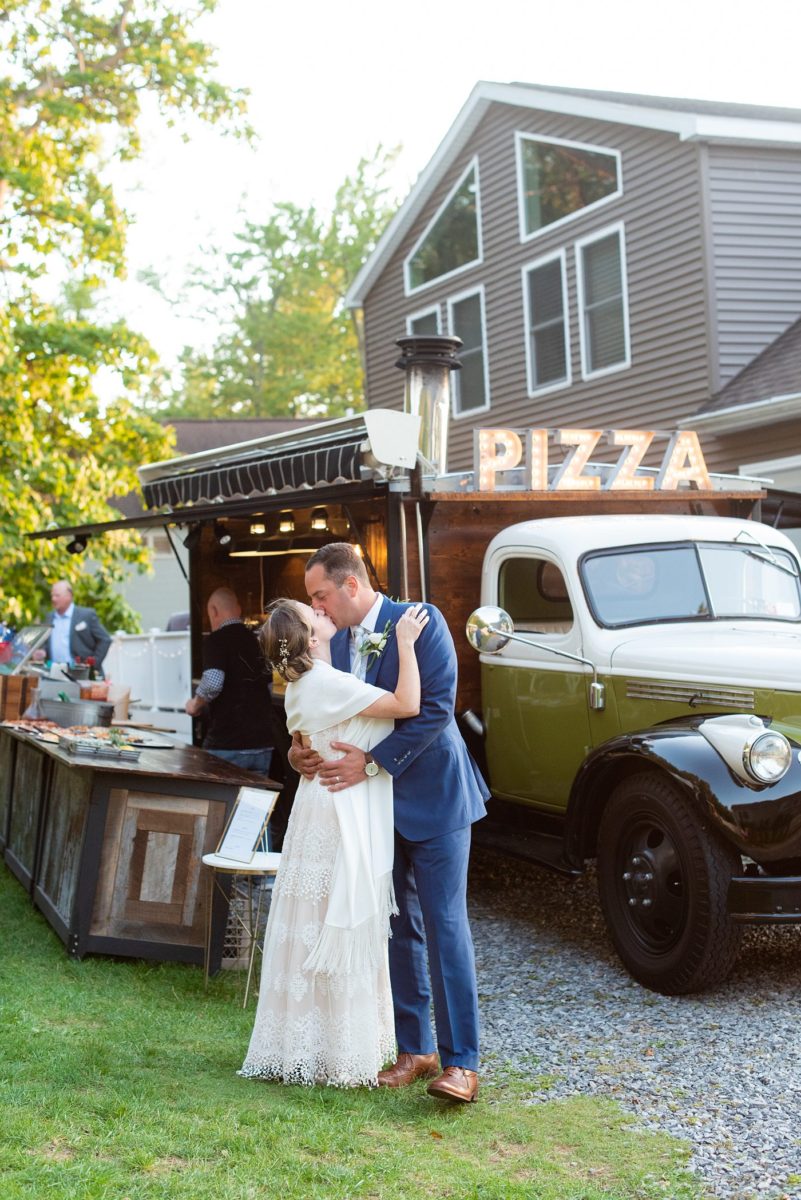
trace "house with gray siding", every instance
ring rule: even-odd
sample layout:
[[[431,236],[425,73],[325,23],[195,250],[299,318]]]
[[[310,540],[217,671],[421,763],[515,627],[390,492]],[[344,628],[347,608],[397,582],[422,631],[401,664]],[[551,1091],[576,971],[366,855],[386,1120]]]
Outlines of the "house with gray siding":
[[[735,472],[746,464],[769,464],[798,446],[798,488],[801,492],[801,188],[801,110],[529,85],[481,83],[474,90],[351,288],[346,303],[364,312],[368,405],[400,408],[403,388],[394,364],[393,339],[407,333],[454,333],[463,339],[462,370],[455,375],[448,467],[461,470],[472,462],[472,430],[476,427],[697,428],[711,468]],[[731,414],[750,404],[751,425]]]

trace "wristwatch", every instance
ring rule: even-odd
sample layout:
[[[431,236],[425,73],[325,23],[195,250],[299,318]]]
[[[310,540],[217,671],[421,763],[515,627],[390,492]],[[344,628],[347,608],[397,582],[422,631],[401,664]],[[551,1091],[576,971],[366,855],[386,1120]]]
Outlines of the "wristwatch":
[[[369,753],[365,753],[365,759],[364,772],[367,777],[375,777],[380,771],[380,766],[372,757]]]

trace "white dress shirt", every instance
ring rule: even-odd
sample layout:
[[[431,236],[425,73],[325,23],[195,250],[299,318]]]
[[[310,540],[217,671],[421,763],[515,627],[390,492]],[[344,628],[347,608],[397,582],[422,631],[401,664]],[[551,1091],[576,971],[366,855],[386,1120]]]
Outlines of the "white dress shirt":
[[[363,619],[360,625],[352,626],[350,630],[350,651],[351,673],[364,681],[367,670],[367,654],[360,654],[360,647],[366,635],[375,632],[379,614],[383,603],[383,596],[377,595],[374,603]]]
[[[71,662],[70,637],[70,630],[74,607],[74,601],[63,615],[54,611],[53,616],[52,631],[50,637],[50,658],[52,662],[61,663],[67,663]]]

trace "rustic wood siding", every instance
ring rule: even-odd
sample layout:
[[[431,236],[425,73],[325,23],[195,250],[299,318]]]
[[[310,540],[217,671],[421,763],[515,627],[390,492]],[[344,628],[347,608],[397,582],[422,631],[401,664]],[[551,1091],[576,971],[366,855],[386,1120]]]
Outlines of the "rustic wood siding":
[[[716,299],[720,386],[724,385],[792,323],[801,314],[801,157],[796,150],[712,146],[708,150],[708,179],[712,272]]]
[[[402,407],[402,377],[395,367],[394,339],[406,332],[406,316],[438,302],[445,332],[447,297],[472,286],[485,285],[491,412],[452,422],[448,466],[459,470],[472,464],[472,424],[512,426],[643,426],[672,428],[709,398],[709,366],[698,149],[668,134],[493,104],[460,156],[441,180],[428,205],[368,295],[365,306],[368,399],[371,407]],[[622,155],[623,196],[523,244],[519,239],[514,130],[618,149]],[[632,367],[586,382],[581,379],[575,251],[575,240],[623,220],[625,225]],[[524,312],[521,273],[523,265],[563,247],[566,252],[573,385],[532,399],[527,396]],[[403,289],[403,260],[469,161],[478,153],[484,263],[407,298]]]

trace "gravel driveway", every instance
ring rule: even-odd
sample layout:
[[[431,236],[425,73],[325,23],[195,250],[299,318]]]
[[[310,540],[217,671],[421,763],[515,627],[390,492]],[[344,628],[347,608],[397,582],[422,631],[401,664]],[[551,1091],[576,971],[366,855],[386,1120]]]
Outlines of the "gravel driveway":
[[[607,938],[592,873],[573,883],[531,864],[517,862],[475,847],[471,864],[470,909],[476,947],[486,1075],[505,1063],[533,1077],[549,1077],[533,1102],[581,1093],[613,1097],[645,1127],[666,1131],[693,1143],[691,1163],[710,1196],[736,1200],[801,1196],[801,929],[747,929],[734,973],[721,990],[699,996],[671,998],[647,991],[634,982],[619,963]]]

